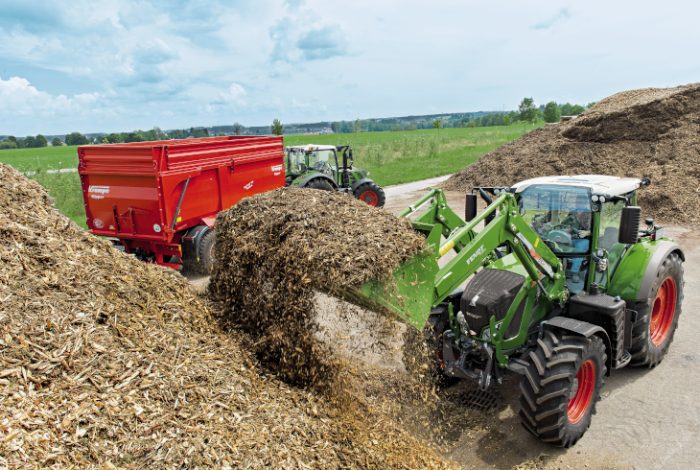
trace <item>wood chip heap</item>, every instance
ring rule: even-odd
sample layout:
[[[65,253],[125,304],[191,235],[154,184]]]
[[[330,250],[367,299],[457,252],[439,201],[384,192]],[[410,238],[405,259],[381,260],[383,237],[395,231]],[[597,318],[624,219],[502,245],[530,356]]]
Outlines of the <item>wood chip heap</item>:
[[[147,265],[113,249],[110,244],[80,229],[53,208],[45,191],[9,167],[0,164],[0,467],[18,468],[39,466],[121,468],[282,468],[425,468],[450,466],[431,449],[400,428],[390,417],[360,406],[341,408],[313,390],[297,389],[261,372],[254,357],[241,347],[238,334],[222,332],[206,301],[197,297],[181,276],[153,265]],[[331,269],[322,273],[354,282],[381,271],[382,261],[369,258],[355,265],[369,273]],[[340,246],[332,265],[341,266],[351,256],[362,256],[351,246]],[[298,258],[313,257],[313,237],[306,251],[297,253]],[[367,244],[380,243],[373,234],[364,240]],[[261,246],[259,253],[250,253],[259,259],[269,247]],[[334,220],[339,226],[353,221]]]
[[[413,230],[409,222],[340,193],[291,188],[278,190],[249,198],[219,215],[217,222],[217,259],[210,283],[211,297],[220,302],[225,321],[244,330],[254,338],[253,348],[259,359],[288,382],[301,385],[323,383],[324,387],[333,382],[338,366],[337,359],[327,346],[315,338],[316,328],[313,303],[314,289],[337,295],[347,286],[358,286],[371,279],[389,278],[400,263],[425,249],[424,239]]]
[[[506,186],[531,177],[566,174],[603,174],[640,177],[649,176],[653,185],[640,192],[640,202],[645,212],[661,221],[677,223],[700,223],[700,83],[672,88],[662,89],[653,88],[627,91],[606,98],[573,120],[545,126],[495,150],[453,176],[444,185],[445,189],[466,191],[475,186]]]

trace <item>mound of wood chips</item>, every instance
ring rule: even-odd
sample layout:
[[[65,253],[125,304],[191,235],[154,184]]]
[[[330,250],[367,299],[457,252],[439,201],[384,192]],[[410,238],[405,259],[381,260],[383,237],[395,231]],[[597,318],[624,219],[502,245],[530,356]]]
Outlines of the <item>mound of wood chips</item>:
[[[27,467],[218,468],[425,468],[450,466],[431,449],[401,428],[389,415],[360,401],[343,407],[310,389],[295,388],[261,372],[254,357],[241,347],[239,335],[221,330],[207,303],[196,296],[179,274],[140,262],[113,249],[108,242],[93,237],[56,212],[43,189],[9,167],[0,164],[0,467],[20,468]],[[357,282],[369,274],[326,269],[325,273]],[[362,265],[373,274],[381,273],[377,259],[367,259]],[[248,251],[259,260],[270,246],[260,246],[257,254],[251,246]],[[312,243],[298,258],[314,256]],[[354,246],[340,246],[341,250],[352,256]]]
[[[339,295],[346,286],[358,286],[371,279],[389,278],[400,263],[425,249],[424,239],[413,230],[409,222],[340,193],[292,188],[285,188],[246,199],[217,217],[217,259],[209,286],[212,298],[219,302],[224,321],[243,330],[253,337],[253,348],[261,361],[288,382],[300,385],[321,384],[325,387],[332,383],[338,370],[337,358],[327,346],[315,337],[317,330],[313,300],[315,289]]]
[[[451,177],[444,185],[446,189],[466,191],[475,186],[508,186],[524,179],[540,176],[567,174],[604,174],[621,176],[650,177],[653,184],[640,192],[640,202],[646,213],[662,221],[676,223],[700,223],[700,83],[672,88],[661,89],[655,88],[626,91],[606,98],[573,120],[545,126],[495,150]]]

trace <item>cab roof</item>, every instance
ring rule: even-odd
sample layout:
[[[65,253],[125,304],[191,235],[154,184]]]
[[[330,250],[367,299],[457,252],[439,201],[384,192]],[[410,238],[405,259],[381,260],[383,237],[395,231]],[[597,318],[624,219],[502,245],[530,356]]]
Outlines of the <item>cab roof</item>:
[[[641,186],[641,180],[637,178],[622,177],[601,175],[564,175],[560,176],[548,176],[529,179],[518,183],[511,187],[516,193],[520,193],[527,188],[536,185],[549,185],[579,187],[589,189],[592,194],[599,194],[613,196],[620,196],[636,190]]]
[[[308,144],[305,145],[288,146],[287,149],[304,150],[302,151],[309,152],[319,150],[336,150],[336,146],[332,145],[324,145]]]

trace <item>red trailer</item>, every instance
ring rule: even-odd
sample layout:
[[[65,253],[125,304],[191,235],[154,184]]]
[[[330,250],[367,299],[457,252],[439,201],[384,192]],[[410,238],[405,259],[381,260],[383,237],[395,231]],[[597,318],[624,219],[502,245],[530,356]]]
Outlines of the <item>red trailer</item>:
[[[124,249],[142,259],[179,269],[183,264],[201,272],[208,272],[213,257],[214,234],[213,227],[217,213],[232,206],[245,197],[285,186],[283,139],[276,136],[228,136],[220,137],[84,146],[78,148],[79,168],[88,227],[94,235],[116,238]]]

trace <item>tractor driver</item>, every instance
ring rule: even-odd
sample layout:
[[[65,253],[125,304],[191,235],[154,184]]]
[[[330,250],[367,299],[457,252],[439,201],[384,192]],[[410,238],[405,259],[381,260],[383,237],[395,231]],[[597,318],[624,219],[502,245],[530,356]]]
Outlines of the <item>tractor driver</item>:
[[[576,197],[575,208],[569,212],[565,218],[556,228],[567,231],[572,237],[572,245],[576,253],[582,254],[588,252],[590,245],[590,241],[592,218],[591,210],[589,200],[586,194],[578,194]],[[571,260],[572,281],[575,283],[581,282],[580,272],[585,257],[576,257]]]

